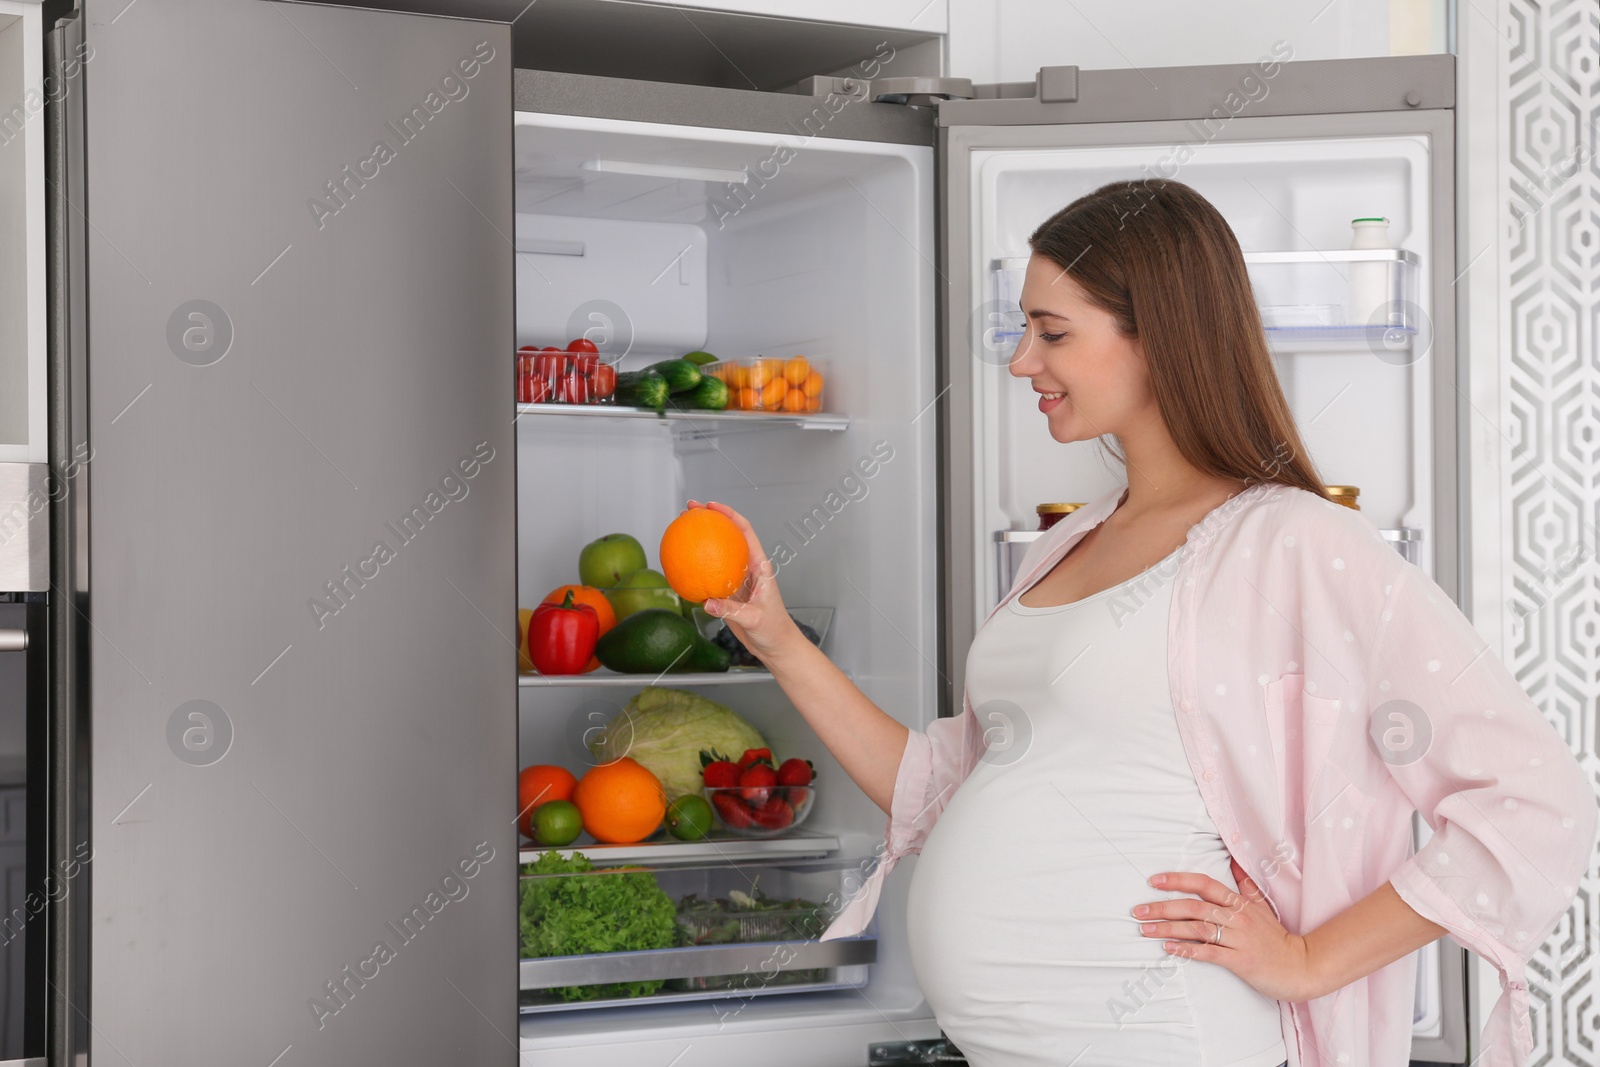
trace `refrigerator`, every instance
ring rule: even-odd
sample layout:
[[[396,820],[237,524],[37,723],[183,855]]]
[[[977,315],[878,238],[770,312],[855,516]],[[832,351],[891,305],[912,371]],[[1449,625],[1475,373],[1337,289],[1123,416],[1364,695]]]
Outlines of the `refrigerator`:
[[[830,610],[822,648],[876,704],[914,730],[959,709],[965,653],[1040,502],[1090,500],[1116,480],[1092,445],[1051,446],[1025,386],[1005,373],[1026,234],[1047,215],[1102,182],[1167,165],[1221,207],[1249,255],[1286,390],[1317,461],[1451,593],[1461,572],[1452,187],[1453,63],[1444,57],[1109,71],[1045,68],[1031,84],[895,77],[893,49],[776,94],[516,69],[508,23],[259,0],[86,0],[43,28],[47,67],[64,75],[46,125],[51,463],[92,456],[51,511],[51,860],[89,841],[93,859],[49,916],[50,1062],[201,1064],[879,1064],[955,1061],[912,977],[903,920],[913,858],[888,881],[874,924],[860,937],[520,960],[518,867],[536,856],[514,829],[520,766],[593,762],[586,742],[649,677],[518,673],[517,610],[576,577],[578,549],[606,532],[630,532],[650,551],[688,498],[731,504],[760,531],[789,606]],[[661,679],[735,708],[780,752],[813,759],[820,787],[805,826],[773,841],[651,842],[590,851],[608,868],[639,867],[676,892],[718,895],[740,888],[811,897],[848,889],[872,860],[885,820],[809,732],[770,677],[760,670]],[[805,356],[828,374],[821,411],[648,413],[620,406],[516,402],[514,350],[583,336],[621,371],[702,348],[725,358]],[[1463,953],[1446,939],[1420,954],[1416,1057],[1466,1062]],[[1381,270],[1393,317],[1344,323],[1351,265]],[[650,996],[555,1003],[541,989],[637,979],[670,983]],[[1387,216],[1394,248],[1350,256],[1351,218]]]

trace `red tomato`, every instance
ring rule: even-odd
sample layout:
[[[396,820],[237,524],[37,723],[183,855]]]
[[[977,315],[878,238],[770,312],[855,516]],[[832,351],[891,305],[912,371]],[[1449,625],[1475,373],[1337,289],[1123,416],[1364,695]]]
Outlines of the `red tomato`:
[[[562,375],[557,383],[557,399],[562,402],[577,404],[588,403],[590,396],[589,379],[580,371],[573,369]]]
[[[586,338],[579,338],[568,342],[567,351],[571,352],[592,353],[598,353],[598,348],[594,343]]]
[[[611,364],[601,363],[596,368],[591,378],[591,392],[595,400],[611,396],[615,392],[616,382],[616,370]]]
[[[524,402],[531,403],[541,403],[548,402],[552,396],[552,390],[550,381],[540,377],[533,377],[527,380],[528,387],[526,392],[527,398]]]
[[[571,364],[584,375],[592,375],[601,362],[598,354],[588,353],[580,353],[571,356]]]
[[[567,355],[557,350],[545,349],[535,357],[534,375],[552,385],[567,371]]]

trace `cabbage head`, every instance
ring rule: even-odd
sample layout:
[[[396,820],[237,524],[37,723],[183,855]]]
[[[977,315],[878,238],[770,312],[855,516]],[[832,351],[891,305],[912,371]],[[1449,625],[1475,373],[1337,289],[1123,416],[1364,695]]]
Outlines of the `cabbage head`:
[[[669,801],[688,792],[698,794],[702,786],[701,750],[714,750],[736,761],[747,749],[768,747],[758,731],[731,709],[691,692],[665,687],[648,686],[635,695],[591,741],[588,748],[600,762],[608,762],[628,755],[657,776]]]

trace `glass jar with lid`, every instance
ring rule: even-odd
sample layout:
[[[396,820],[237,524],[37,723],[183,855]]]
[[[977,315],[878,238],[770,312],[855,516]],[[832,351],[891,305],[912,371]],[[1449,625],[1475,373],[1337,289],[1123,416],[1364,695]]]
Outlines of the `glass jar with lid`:
[[[1042,531],[1047,530],[1064,516],[1085,505],[1080,502],[1072,503],[1047,503],[1039,504],[1036,508],[1036,513],[1039,518],[1038,530]]]
[[[1358,502],[1359,488],[1351,485],[1324,485],[1323,488],[1331,500],[1355,510],[1360,510]]]

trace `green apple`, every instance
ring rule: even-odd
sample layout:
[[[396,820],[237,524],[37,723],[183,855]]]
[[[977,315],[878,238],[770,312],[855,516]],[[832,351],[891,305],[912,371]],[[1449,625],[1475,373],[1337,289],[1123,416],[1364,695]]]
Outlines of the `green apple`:
[[[580,553],[579,572],[581,584],[603,589],[616,586],[627,577],[646,566],[647,560],[643,547],[633,536],[623,533],[611,533],[587,544]]]
[[[660,572],[641,567],[628,575],[615,585],[601,590],[612,605],[619,622],[628,615],[650,608],[662,608],[678,613],[682,612],[681,600]]]

